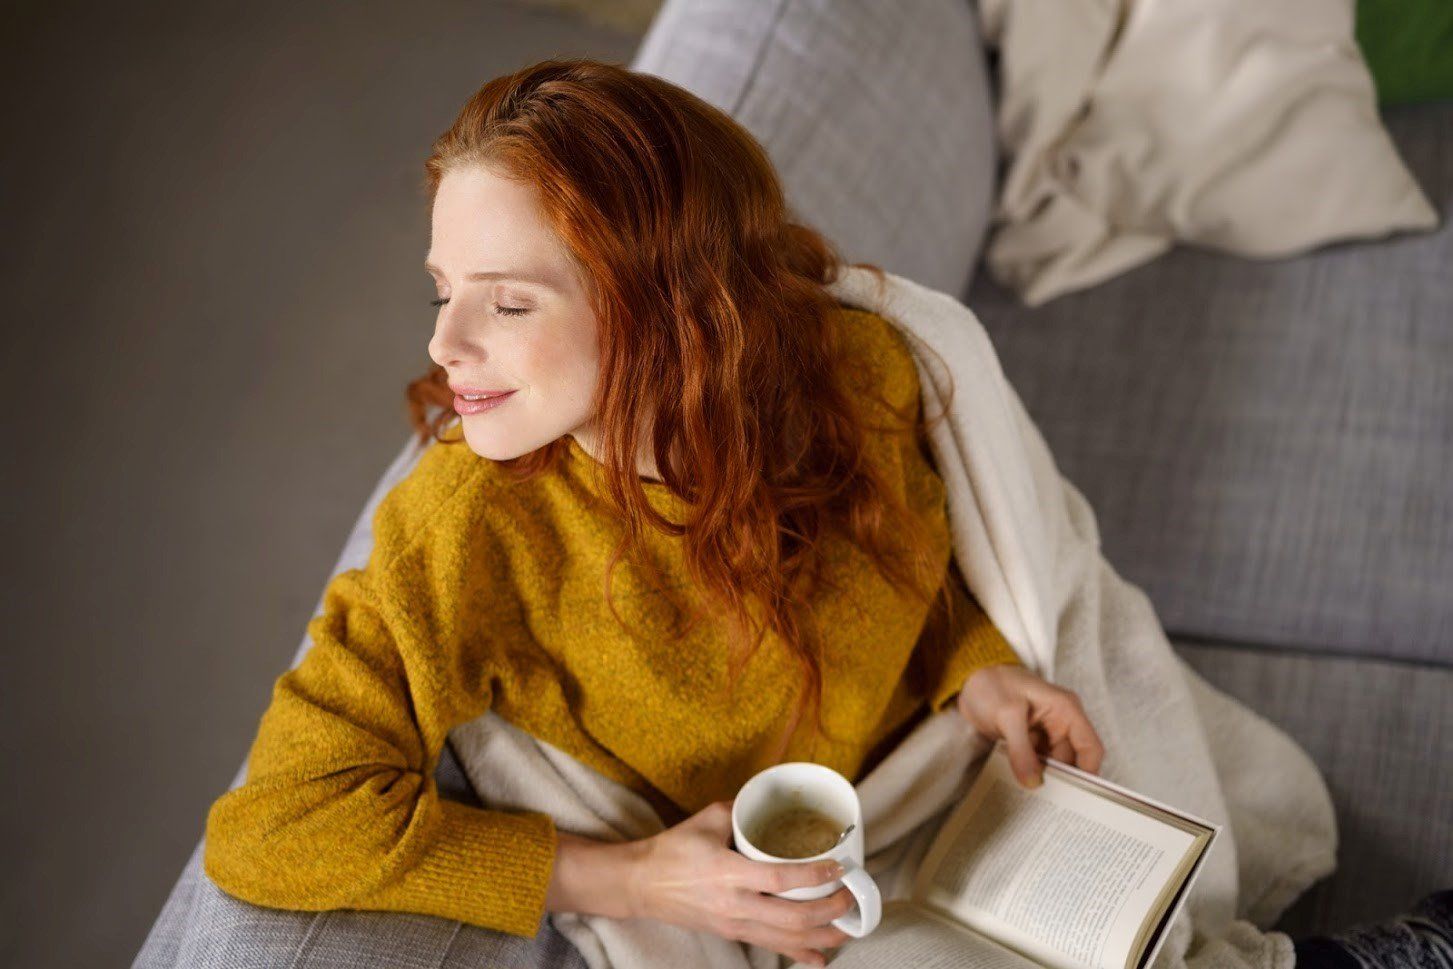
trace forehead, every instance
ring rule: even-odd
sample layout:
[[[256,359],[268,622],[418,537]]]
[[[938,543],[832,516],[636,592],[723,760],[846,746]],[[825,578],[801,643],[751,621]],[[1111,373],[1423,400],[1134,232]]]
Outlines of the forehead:
[[[547,266],[561,267],[565,261],[565,247],[545,218],[532,184],[505,178],[478,166],[448,172],[441,180],[431,212],[431,245],[426,261],[453,273],[534,264],[537,269]]]

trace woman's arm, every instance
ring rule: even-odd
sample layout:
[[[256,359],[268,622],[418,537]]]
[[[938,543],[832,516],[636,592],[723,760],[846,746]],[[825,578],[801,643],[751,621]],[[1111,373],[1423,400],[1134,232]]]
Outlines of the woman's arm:
[[[552,912],[570,912],[619,918],[639,917],[643,915],[631,887],[635,882],[635,872],[644,842],[602,842],[564,831],[556,831],[559,840],[555,864],[545,902],[545,910]]]
[[[1023,666],[1014,650],[969,591],[956,562],[951,557],[946,578],[953,598],[953,628],[946,636],[929,638],[919,647],[928,651],[925,657],[928,673],[928,702],[931,712],[936,713],[954,704],[962,687],[975,672],[985,667],[1004,664]],[[941,622],[944,617],[937,599],[932,622]]]
[[[554,820],[543,813],[488,810],[440,798],[432,775],[450,726],[484,713],[492,700],[488,681],[456,678],[458,669],[479,667],[474,660],[430,661],[427,650],[452,651],[449,641],[432,641],[381,590],[377,572],[353,570],[338,574],[326,589],[324,611],[308,624],[313,645],[298,666],[278,679],[250,752],[245,784],[219,797],[207,816],[204,863],[207,874],[228,893],[259,905],[300,910],[347,908],[405,911],[436,915],[532,937],[537,932],[556,851]]]
[[[929,704],[935,714],[953,703],[960,714],[982,735],[1006,741],[1014,771],[1024,785],[1031,787],[1041,784],[1042,766],[1035,751],[1097,773],[1105,749],[1075,693],[1047,682],[1027,669],[969,591],[955,563],[951,559],[948,578],[954,598],[955,628],[942,655],[929,648],[930,681]]]
[[[498,559],[479,520],[480,483],[465,460],[436,445],[380,504],[373,520],[375,545],[366,568],[340,572],[325,589],[322,611],[307,624],[312,645],[298,665],[277,680],[250,751],[244,784],[218,798],[207,815],[204,855],[205,872],[226,892],[254,904],[297,910],[352,908],[431,914],[532,938],[538,931],[558,846],[553,818],[541,812],[492,810],[440,798],[433,773],[450,728],[485,713],[492,701],[499,641],[522,628],[505,570],[480,568]]]

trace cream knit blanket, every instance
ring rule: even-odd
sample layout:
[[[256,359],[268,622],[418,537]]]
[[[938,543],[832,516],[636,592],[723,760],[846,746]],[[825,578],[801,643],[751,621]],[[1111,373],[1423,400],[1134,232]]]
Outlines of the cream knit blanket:
[[[891,273],[882,291],[870,271],[850,268],[830,289],[841,302],[875,311],[900,326],[916,354],[926,415],[940,414],[947,389],[941,365],[917,343],[929,345],[944,359],[955,388],[950,416],[932,429],[931,448],[947,489],[953,553],[973,593],[1025,663],[1038,674],[1077,693],[1106,747],[1101,775],[1225,826],[1156,960],[1154,969],[1292,969],[1295,954],[1287,934],[1265,930],[1309,885],[1335,869],[1336,822],[1328,790],[1310,758],[1279,728],[1206,683],[1173,652],[1147,596],[1118,575],[1101,553],[1095,517],[1085,498],[1058,470],[1041,435],[1003,374],[991,342],[975,314],[956,299]],[[488,808],[547,811],[562,830],[606,841],[647,838],[665,828],[644,797],[489,712],[450,733],[463,767]],[[863,804],[867,865],[889,899],[906,862],[919,858],[949,807],[964,793],[991,745],[951,707],[924,720],[856,786]],[[590,966],[728,969],[778,969],[789,960],[773,951],[656,921],[551,913],[553,924],[579,948]]]

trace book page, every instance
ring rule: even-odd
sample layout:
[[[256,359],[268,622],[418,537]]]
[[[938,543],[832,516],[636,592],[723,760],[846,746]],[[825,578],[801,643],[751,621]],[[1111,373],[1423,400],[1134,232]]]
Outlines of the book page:
[[[1123,969],[1144,919],[1196,840],[1192,833],[1160,822],[1064,779],[1047,766],[1042,788],[1027,790],[1015,778],[1002,742],[986,758],[982,771],[925,856],[915,882],[913,898],[1046,965],[1062,969]]]
[[[865,938],[849,940],[836,950],[828,952],[828,965],[834,969],[886,969],[890,967],[912,967],[916,969],[1040,969],[1037,964],[990,940],[937,914],[904,900],[885,904],[879,926]],[[789,969],[809,969],[804,963],[794,962]]]

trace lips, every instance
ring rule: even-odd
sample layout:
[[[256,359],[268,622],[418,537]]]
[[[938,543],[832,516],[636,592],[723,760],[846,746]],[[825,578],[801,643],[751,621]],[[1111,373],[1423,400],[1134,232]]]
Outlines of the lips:
[[[496,409],[501,408],[513,398],[515,391],[510,391],[472,400],[460,395],[456,395],[453,400],[454,410],[461,415],[470,415],[481,414]]]
[[[513,392],[513,389],[498,390],[451,385],[450,389],[458,396],[470,398],[486,398],[500,396]]]

